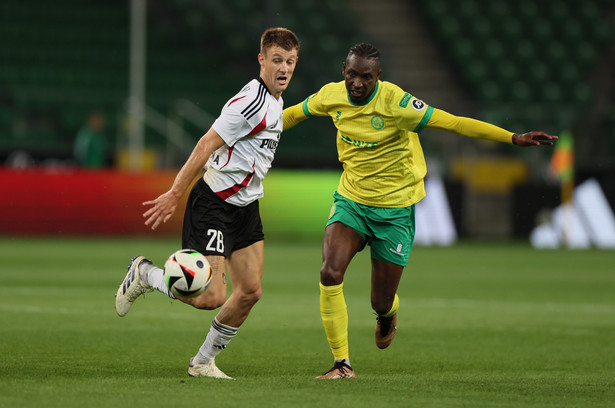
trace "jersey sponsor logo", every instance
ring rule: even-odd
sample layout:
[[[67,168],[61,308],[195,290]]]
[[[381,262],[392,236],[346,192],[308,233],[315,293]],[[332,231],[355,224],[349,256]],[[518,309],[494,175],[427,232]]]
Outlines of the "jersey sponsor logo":
[[[263,139],[259,147],[262,148],[266,148],[275,151],[278,145],[278,140],[268,139]]]
[[[405,93],[401,100],[399,104],[399,106],[404,108],[407,107],[407,106],[409,102],[412,97],[409,93]]]
[[[414,110],[419,111],[420,111],[424,110],[426,106],[424,102],[418,99],[414,98],[411,103],[412,106]]]
[[[356,140],[353,139],[344,135],[341,135],[341,139],[346,143],[357,147],[373,147],[377,145],[377,142],[367,142]]]
[[[379,130],[383,128],[385,124],[384,119],[381,117],[377,115],[375,116],[373,116],[371,120],[371,124],[374,129]]]

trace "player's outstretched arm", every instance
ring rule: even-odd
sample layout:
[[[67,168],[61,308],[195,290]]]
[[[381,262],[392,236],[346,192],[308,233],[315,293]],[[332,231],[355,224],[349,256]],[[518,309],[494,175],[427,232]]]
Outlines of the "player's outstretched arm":
[[[206,165],[208,159],[215,150],[222,146],[224,142],[217,132],[212,128],[200,139],[187,160],[178,173],[170,190],[153,200],[147,201],[142,204],[145,206],[152,206],[142,216],[146,218],[145,225],[149,226],[154,230],[162,223],[166,223],[175,211],[180,200],[192,182]]]
[[[431,117],[427,125],[428,128],[453,132],[468,137],[514,144],[521,146],[530,146],[551,145],[557,140],[558,136],[553,136],[543,132],[533,131],[522,134],[516,134],[489,123],[481,121],[476,119],[456,116],[439,109],[434,109]]]
[[[532,131],[527,133],[521,134],[512,134],[512,140],[513,144],[524,147],[527,146],[554,145],[553,144],[558,138],[558,136],[553,136],[541,131]]]

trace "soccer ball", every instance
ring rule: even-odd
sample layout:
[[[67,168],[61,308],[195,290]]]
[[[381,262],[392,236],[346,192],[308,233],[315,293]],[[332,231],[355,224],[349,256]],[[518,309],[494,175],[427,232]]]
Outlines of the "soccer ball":
[[[172,254],[165,263],[164,268],[164,276],[167,286],[173,295],[179,298],[190,298],[198,296],[205,291],[211,282],[212,276],[212,270],[210,265],[205,256],[199,252],[191,249],[182,249]]]

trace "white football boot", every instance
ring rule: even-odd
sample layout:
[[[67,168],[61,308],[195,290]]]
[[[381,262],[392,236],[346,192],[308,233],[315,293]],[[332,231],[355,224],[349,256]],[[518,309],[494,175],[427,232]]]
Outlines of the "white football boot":
[[[150,263],[152,262],[142,256],[137,256],[139,257],[132,258],[128,268],[127,274],[122,283],[119,287],[116,295],[115,304],[116,313],[121,317],[125,316],[129,311],[134,301],[141,295],[154,290],[150,285],[141,278],[139,271],[140,266],[144,263]]]
[[[208,377],[226,379],[234,379],[221,371],[215,364],[215,360],[211,359],[208,363],[198,364],[193,364],[193,359],[191,359],[189,363],[188,374],[192,377]]]

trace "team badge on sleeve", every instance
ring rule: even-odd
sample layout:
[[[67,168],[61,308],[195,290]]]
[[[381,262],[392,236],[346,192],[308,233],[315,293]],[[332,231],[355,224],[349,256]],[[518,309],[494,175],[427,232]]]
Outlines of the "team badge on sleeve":
[[[426,106],[424,102],[421,100],[414,98],[413,100],[412,98],[411,104],[414,110],[419,111],[420,111],[424,110]]]

